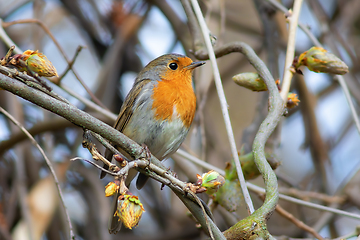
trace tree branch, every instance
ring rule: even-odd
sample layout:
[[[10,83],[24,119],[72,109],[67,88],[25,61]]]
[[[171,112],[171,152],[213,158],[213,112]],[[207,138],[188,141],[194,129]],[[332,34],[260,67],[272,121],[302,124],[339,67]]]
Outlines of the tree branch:
[[[117,144],[131,156],[135,159],[145,158],[146,157],[142,147],[135,142],[124,135],[117,130],[99,120],[84,112],[74,106],[53,98],[44,92],[31,88],[25,84],[2,74],[0,74],[0,88],[4,89],[33,103],[58,115],[68,120],[74,124],[85,129],[87,129],[97,133],[103,137]],[[203,214],[200,206],[195,201],[194,204],[188,204],[187,207],[191,207],[190,211],[194,214],[194,216],[202,225],[203,229],[207,232],[212,231],[215,237],[221,236],[215,239],[225,239],[217,227],[208,216]],[[184,203],[190,201],[189,196],[184,193],[180,187],[173,187],[170,185],[171,189],[175,192]],[[162,165],[158,159],[151,155],[151,163],[167,172],[167,169]],[[211,230],[208,229],[204,217],[208,218],[206,221],[210,224]],[[141,173],[147,174],[145,170]],[[181,181],[175,179],[179,184]]]

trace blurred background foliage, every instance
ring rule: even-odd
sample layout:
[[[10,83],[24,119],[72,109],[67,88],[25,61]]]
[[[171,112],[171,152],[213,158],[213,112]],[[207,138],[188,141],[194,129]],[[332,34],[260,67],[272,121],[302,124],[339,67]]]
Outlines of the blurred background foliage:
[[[79,45],[87,47],[79,53],[73,67],[77,76],[81,78],[106,108],[117,114],[123,99],[137,74],[145,64],[159,55],[174,52],[192,56],[193,43],[187,24],[187,18],[180,0],[167,0],[0,0],[0,18],[5,22],[27,19],[38,19],[46,25],[65,51],[69,60],[73,57]],[[291,189],[344,197],[342,201],[326,201],[303,194],[294,194],[300,198],[360,214],[360,178],[358,173],[360,165],[360,139],[342,90],[331,75],[313,73],[303,68],[303,76],[298,75],[294,77],[291,91],[298,94],[301,102],[299,106],[289,111],[267,144],[267,151],[274,154],[281,163],[276,172],[281,190],[291,195]],[[56,166],[62,185],[66,202],[78,239],[183,239],[199,239],[203,237],[183,205],[168,189],[160,190],[160,185],[151,180],[142,191],[131,190],[140,197],[146,211],[138,227],[131,231],[124,229],[116,236],[107,234],[107,223],[110,212],[110,200],[104,197],[104,187],[112,178],[99,179],[99,170],[85,163],[68,161],[75,156],[91,159],[90,154],[81,147],[82,130],[63,119],[5,91],[0,91],[0,104],[28,129],[33,130],[36,139]],[[0,239],[27,239],[26,221],[32,218],[34,239],[68,239],[67,225],[52,178],[42,157],[29,141],[18,138],[19,130],[2,115],[0,117]],[[271,1],[259,0],[205,0],[200,2],[210,30],[217,37],[216,46],[235,41],[242,41],[250,45],[267,65],[276,80],[282,78],[287,39],[287,27],[284,14],[273,7]],[[309,0],[304,2],[299,21],[307,26],[326,48],[345,61],[351,69],[345,77],[358,113],[360,100],[360,19],[359,14],[360,0]],[[211,63],[197,70],[194,81],[197,97],[197,114],[183,149],[223,170],[226,163],[231,161],[230,149],[215,87],[212,77]],[[235,73],[255,71],[241,54],[230,54],[218,60],[238,149],[243,148],[245,153],[249,152],[258,127],[267,112],[267,94],[252,92],[236,85],[231,78]],[[61,75],[69,65],[50,37],[36,23],[21,23],[6,28],[7,35],[23,50],[32,49],[45,53]],[[281,206],[325,237],[334,238],[354,232],[360,221],[311,209],[280,200]],[[63,79],[60,87],[52,84],[54,90],[64,96],[77,106],[111,125],[109,118],[91,110],[64,89],[70,89],[83,97],[90,98],[71,70]],[[309,234],[275,212],[268,223],[270,234],[292,238],[312,238]],[[196,181],[196,173],[202,174],[202,169],[179,156],[174,156],[174,160],[164,161],[185,181]],[[217,224],[221,230],[227,229],[238,220],[247,216],[245,207],[231,215],[218,206],[214,211]],[[313,46],[307,35],[298,29],[296,44],[296,56]],[[0,57],[4,56],[9,48],[0,40]],[[263,201],[254,193],[252,198],[257,208]],[[288,8],[292,8],[293,0],[278,1]],[[253,182],[261,186],[262,178],[256,178]],[[21,204],[27,204],[28,209],[20,208]]]

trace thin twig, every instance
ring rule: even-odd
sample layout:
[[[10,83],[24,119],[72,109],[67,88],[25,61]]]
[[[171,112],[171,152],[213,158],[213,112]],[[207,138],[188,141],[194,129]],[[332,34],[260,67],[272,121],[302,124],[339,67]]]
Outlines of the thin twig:
[[[350,233],[337,238],[331,239],[334,240],[344,240],[349,239],[355,237],[357,237],[356,240],[360,240],[360,228],[358,225],[354,231]]]
[[[355,123],[357,129],[360,135],[360,122],[357,113],[353,104],[349,90],[345,81],[344,77],[339,75],[337,75],[333,77],[337,80],[342,88],[351,111],[353,119]]]
[[[123,157],[121,153],[112,145],[101,136],[98,134],[92,131],[86,130],[94,137],[103,145],[108,149],[112,151],[111,152],[121,155]]]
[[[310,31],[307,25],[300,23],[298,23],[298,25],[311,40],[316,46],[322,45],[320,43],[317,39]],[[279,10],[283,12],[283,13],[287,13],[289,10],[279,2],[275,0],[266,0]]]
[[[15,48],[15,47],[13,44],[9,49],[5,56],[2,59],[1,57],[0,64],[0,65],[5,66],[9,63],[10,60],[9,60],[12,55],[13,51]]]
[[[70,70],[72,69],[76,59],[78,56],[80,52],[84,47],[85,46],[78,46],[75,52],[73,59],[71,60],[63,74],[62,74],[56,79],[56,83],[59,84],[61,81],[69,71]]]
[[[74,161],[81,160],[86,162],[94,166],[102,171],[103,171],[112,176],[118,176],[118,174],[108,170],[99,165],[92,161],[79,157],[74,157],[76,158],[71,158],[70,161]]]
[[[2,27],[6,28],[7,27],[17,24],[30,23],[35,23],[37,24],[47,33],[61,53],[68,64],[68,65],[72,64],[70,58],[69,60],[64,50],[46,25],[41,21],[37,19],[22,19],[24,20],[20,20],[9,22],[2,22]],[[97,98],[87,86],[84,81],[80,78],[79,74],[77,73],[75,69],[71,68],[71,69],[73,73],[76,78],[84,88],[91,98],[95,102],[100,106],[106,109],[106,106],[103,105],[101,101]]]
[[[4,30],[3,25],[2,26],[3,22],[3,21],[0,17],[0,38],[8,47],[15,46],[15,48],[19,49],[19,48],[16,44],[15,45],[11,39]]]
[[[213,170],[219,173],[224,176],[225,174],[224,170],[212,165],[212,164],[206,162],[188,153],[181,149],[178,149],[176,153],[174,154],[178,154],[180,156],[185,158],[199,166],[200,166],[208,170]]]
[[[329,212],[343,216],[352,218],[356,219],[360,219],[360,215],[358,214],[352,213],[337,209],[309,202],[294,198],[283,194],[279,194],[279,198],[283,200],[284,200],[297,204],[311,208],[323,211]],[[247,185],[249,189],[255,192],[261,193],[265,193],[265,189],[248,182]]]
[[[43,150],[40,146],[28,131],[10,114],[4,109],[0,106],[0,112],[1,112],[25,133],[35,147],[39,150],[41,154],[44,158],[48,166],[53,177],[58,190],[59,195],[61,203],[63,205],[70,231],[70,239],[75,239],[75,237],[69,214],[66,206],[64,200],[62,192],[59,181],[57,177],[54,169],[51,162],[48,158]]]
[[[294,196],[300,199],[306,200],[311,199],[315,199],[323,201],[329,203],[341,203],[345,202],[346,198],[345,197],[337,196],[331,196],[324,194],[318,192],[304,191],[294,188],[280,188],[279,191],[280,192],[287,195],[292,196]]]
[[[291,69],[291,67],[293,63],[295,51],[295,47],[296,35],[298,25],[298,21],[303,0],[295,0],[294,3],[293,12],[291,13],[289,12],[290,16],[288,17],[289,23],[289,32],[288,39],[284,69],[284,73],[281,90],[280,94],[283,100],[286,102],[288,93],[290,88],[292,76],[293,76],[293,72]]]
[[[279,205],[277,205],[275,210],[282,216],[284,217],[293,223],[299,228],[303,230],[308,232],[318,239],[320,240],[324,240],[325,239],[312,228],[292,215],[291,213],[287,211]]]
[[[250,215],[255,211],[251,199],[250,195],[248,191],[243,173],[241,169],[234,136],[232,128],[228,110],[228,106],[224,92],[219,71],[217,64],[215,55],[209,36],[210,33],[207,26],[202,14],[199,4],[196,0],[191,0],[191,3],[198,20],[205,42],[208,52],[210,60],[212,64],[213,73],[214,75],[215,83],[220,101],[222,112],[224,119],[230,144],[232,154],[236,167],[241,187],[244,197],[246,205]]]
[[[26,235],[28,236],[29,240],[35,240],[35,235],[33,225],[33,220],[30,212],[30,208],[29,203],[27,200],[27,196],[28,194],[26,188],[26,174],[24,158],[24,154],[23,154],[15,148],[14,157],[15,169],[15,184],[18,196],[20,209],[23,218],[25,223],[25,227]]]
[[[116,115],[108,110],[103,108],[95,103],[84,97],[74,91],[69,87],[61,83],[60,82],[60,86],[63,90],[77,99],[81,102],[87,107],[107,117],[111,120],[114,121],[117,119],[117,115]]]
[[[343,216],[352,218],[356,219],[360,219],[360,215],[358,214],[351,213],[333,208],[317,204],[299,199],[283,194],[279,194],[279,198],[290,202],[311,208],[327,212],[329,212]],[[179,149],[176,154],[178,154],[183,157],[196,164],[208,170],[214,170],[221,174],[221,175],[225,176],[225,171],[210,164],[187,153],[182,150]],[[258,193],[265,193],[265,189],[249,182],[247,182],[247,187],[251,190]]]
[[[100,106],[75,92],[69,87],[61,83],[60,82],[60,87],[65,91],[71,95],[76,98],[86,106],[93,110],[102,114],[106,116],[111,120],[115,121],[117,117],[118,116],[114,114],[107,110],[107,109]],[[0,38],[5,38],[9,40],[5,43],[10,47],[11,46],[16,46],[14,42],[8,37],[5,31],[4,32],[1,24],[0,29]],[[17,46],[14,50],[14,52],[18,54],[22,53],[21,49]],[[0,24],[2,22],[0,17]]]

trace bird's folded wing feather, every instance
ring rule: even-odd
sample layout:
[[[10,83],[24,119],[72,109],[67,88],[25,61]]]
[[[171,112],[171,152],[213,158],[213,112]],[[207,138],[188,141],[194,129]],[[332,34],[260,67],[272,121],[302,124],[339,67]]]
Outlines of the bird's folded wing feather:
[[[135,83],[133,87],[127,96],[120,110],[118,117],[114,126],[114,128],[122,132],[131,118],[132,117],[133,109],[135,107],[135,102],[144,86],[150,82],[152,81],[148,79],[144,79]]]
[[[130,120],[133,114],[133,109],[135,102],[144,86],[150,82],[152,81],[148,79],[143,79],[145,80],[136,81],[133,87],[125,99],[123,104],[120,110],[120,112],[114,126],[114,128],[121,132],[123,132],[124,129]],[[109,160],[111,163],[113,154],[109,149],[106,149],[105,154],[105,158]],[[101,179],[105,177],[106,173],[106,172],[102,171],[100,175]],[[108,166],[104,164],[104,168],[108,170]],[[116,147],[116,145],[113,146]]]

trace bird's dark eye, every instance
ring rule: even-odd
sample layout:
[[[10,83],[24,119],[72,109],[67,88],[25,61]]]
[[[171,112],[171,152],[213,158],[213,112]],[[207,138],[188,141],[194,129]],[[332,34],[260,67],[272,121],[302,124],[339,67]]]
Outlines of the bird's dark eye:
[[[170,63],[169,65],[170,69],[175,70],[178,68],[178,64],[176,63]]]

